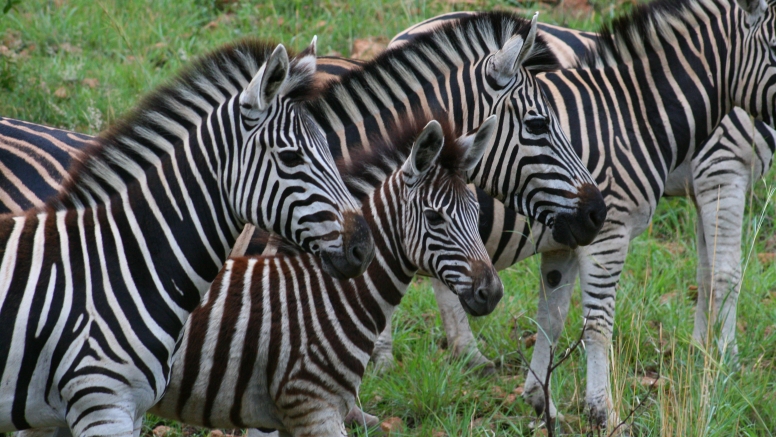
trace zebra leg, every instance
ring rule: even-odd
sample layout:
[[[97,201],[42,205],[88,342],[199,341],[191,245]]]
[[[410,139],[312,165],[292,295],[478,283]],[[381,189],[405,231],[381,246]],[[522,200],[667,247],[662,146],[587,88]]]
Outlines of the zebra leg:
[[[703,219],[698,206],[695,207],[699,210],[696,222],[696,244],[698,255],[696,274],[698,284],[698,293],[696,307],[693,340],[700,346],[707,344],[708,326],[708,313],[711,309],[710,305],[711,277],[711,270],[704,232]]]
[[[548,368],[551,358],[551,349],[556,343],[562,331],[568,312],[572,292],[578,269],[577,259],[573,251],[563,250],[561,251],[542,253],[540,289],[536,320],[539,326],[539,330],[528,374],[526,378],[523,397],[535,410],[538,415],[542,415],[547,405],[544,390],[542,386],[547,379]],[[558,415],[551,398],[549,401],[550,417],[554,418]],[[550,393],[549,383],[546,392]]]
[[[704,346],[712,338],[716,338],[716,329],[720,329],[720,334],[717,338],[719,350],[735,359],[738,353],[735,339],[736,323],[736,307],[741,285],[741,241],[747,189],[749,185],[748,170],[744,162],[736,161],[737,170],[729,167],[734,164],[728,161],[725,165],[727,171],[725,183],[720,185],[706,182],[702,177],[696,180],[696,207],[698,211],[698,221],[696,225],[698,254],[698,298],[693,336],[693,340]],[[718,326],[708,326],[709,318],[715,321]]]
[[[391,369],[395,366],[395,360],[392,351],[392,325],[391,318],[386,319],[386,326],[376,341],[370,360],[374,363],[376,372],[379,374],[387,371]]]
[[[614,322],[616,289],[627,255],[630,234],[625,232],[621,235],[607,235],[602,231],[605,237],[601,244],[595,243],[589,246],[577,248],[577,253],[580,265],[580,283],[582,291],[583,314],[586,318],[586,325],[583,337],[587,354],[587,373],[586,400],[591,420],[595,426],[605,429],[608,423],[616,425],[619,421],[612,402],[608,360]]]
[[[467,316],[456,295],[443,283],[436,279],[432,279],[432,285],[439,308],[447,339],[449,348],[454,358],[468,358],[468,367],[473,368],[480,367],[482,374],[489,375],[495,373],[495,365],[480,352],[470,327]]]
[[[361,410],[358,406],[354,406],[347,415],[344,420],[345,426],[356,426],[361,427],[368,428],[376,426],[380,424],[380,422],[378,418]]]
[[[294,417],[293,422],[286,425],[287,429],[293,430],[288,434],[279,431],[279,437],[291,436],[296,437],[347,437],[347,432],[342,417],[339,412],[329,406],[325,407],[318,404],[317,400],[310,399],[310,402],[317,404],[311,408],[305,409],[311,412],[299,417]]]

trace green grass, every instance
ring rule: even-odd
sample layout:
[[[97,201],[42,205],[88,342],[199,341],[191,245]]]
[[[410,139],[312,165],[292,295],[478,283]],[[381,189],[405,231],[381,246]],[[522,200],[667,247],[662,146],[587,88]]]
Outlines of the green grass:
[[[190,58],[243,35],[272,38],[299,51],[317,34],[320,54],[349,54],[354,39],[376,36],[389,37],[408,26],[430,16],[457,9],[515,8],[527,14],[539,7],[542,21],[591,30],[616,13],[628,10],[632,1],[594,0],[592,14],[584,15],[552,8],[545,3],[514,1],[445,2],[427,1],[281,1],[247,2],[194,0],[178,1],[39,0],[20,3],[0,20],[0,114],[93,134],[109,125],[142,95],[171,75]],[[759,181],[752,193],[746,224],[745,251],[748,258],[739,306],[739,341],[741,371],[735,372],[719,359],[714,349],[705,353],[689,348],[694,308],[690,290],[695,284],[694,206],[686,199],[662,200],[649,230],[633,241],[618,294],[612,370],[616,407],[623,417],[648,391],[638,380],[648,372],[658,372],[668,381],[650,396],[631,424],[633,433],[640,436],[763,436],[776,431],[776,262],[763,264],[756,254],[775,250],[776,242],[766,249],[766,241],[774,235],[774,206],[764,182]],[[471,321],[483,352],[501,365],[495,376],[483,378],[441,349],[444,333],[428,281],[421,280],[413,287],[394,317],[395,352],[400,365],[381,377],[368,370],[359,397],[366,410],[383,418],[401,417],[405,436],[460,436],[531,435],[532,410],[514,392],[523,382],[526,370],[516,353],[521,337],[537,330],[531,320],[536,311],[538,256],[501,272],[508,294],[492,316]],[[561,426],[569,434],[585,434],[587,427],[584,410],[585,364],[583,351],[578,349],[553,377],[555,402],[569,420]],[[583,320],[576,292],[561,348],[575,340]],[[204,431],[148,417],[144,434],[160,423],[174,427],[171,435],[208,434]],[[773,187],[773,171],[766,180]]]

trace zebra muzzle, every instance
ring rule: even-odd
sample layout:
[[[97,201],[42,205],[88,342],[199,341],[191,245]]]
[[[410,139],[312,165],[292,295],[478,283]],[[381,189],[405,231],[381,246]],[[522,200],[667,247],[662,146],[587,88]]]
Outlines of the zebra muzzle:
[[[606,205],[598,188],[591,184],[584,184],[579,190],[579,201],[576,209],[571,212],[558,214],[555,218],[552,228],[553,239],[559,243],[574,248],[592,243],[604,224],[607,214]]]
[[[342,246],[335,250],[321,250],[320,255],[323,269],[334,278],[342,280],[358,277],[364,272],[371,262],[375,254],[375,249],[373,237],[366,221],[360,212],[345,212],[343,223]]]
[[[467,313],[476,316],[483,316],[491,313],[499,302],[503,296],[503,285],[495,269],[490,262],[476,260],[471,263],[471,271],[472,285],[467,290],[458,290],[458,298],[464,309]]]

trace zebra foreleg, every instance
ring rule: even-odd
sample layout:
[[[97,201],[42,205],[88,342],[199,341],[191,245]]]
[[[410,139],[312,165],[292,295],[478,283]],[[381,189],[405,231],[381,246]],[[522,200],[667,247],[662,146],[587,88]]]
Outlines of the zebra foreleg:
[[[540,290],[536,321],[539,325],[535,347],[525,385],[523,397],[535,410],[538,416],[542,416],[547,406],[547,402],[543,386],[547,380],[547,373],[551,357],[551,347],[555,345],[562,331],[568,312],[573,286],[577,276],[578,268],[576,257],[573,251],[557,251],[542,254]],[[550,398],[549,403],[550,418],[557,418],[557,409]],[[550,393],[549,383],[545,390]]]
[[[376,341],[370,360],[374,363],[375,369],[378,374],[385,372],[391,369],[395,366],[395,360],[392,351],[392,325],[390,317],[386,322],[386,326]]]
[[[453,357],[469,359],[467,363],[470,368],[479,368],[483,375],[489,375],[495,373],[495,364],[480,352],[470,327],[467,316],[456,295],[442,282],[436,279],[432,279],[432,285],[440,311],[447,339],[449,349]]]
[[[105,430],[106,425],[110,426],[111,431],[117,429],[120,424],[125,422],[115,420],[115,414],[110,416],[110,420],[100,421],[99,419],[93,420],[89,420],[86,424],[78,420],[71,424],[71,428],[62,427],[36,428],[19,431],[13,434],[14,437],[73,437],[74,435],[81,436],[94,436],[131,435],[123,432],[115,432],[109,433]],[[132,436],[139,437],[142,426],[142,414],[140,418],[130,422],[132,425]],[[80,426],[87,429],[76,429],[75,433],[70,431],[76,427]],[[91,417],[91,414],[84,414],[83,418]],[[91,430],[96,428],[99,430],[95,432]]]
[[[577,249],[579,264],[582,295],[583,315],[586,319],[584,338],[587,355],[587,370],[586,401],[593,424],[603,430],[609,424],[618,425],[619,419],[612,401],[610,382],[609,356],[614,322],[616,289],[627,255],[629,244],[628,234],[614,235],[602,233],[598,235],[604,239],[601,244],[594,243],[589,246]]]

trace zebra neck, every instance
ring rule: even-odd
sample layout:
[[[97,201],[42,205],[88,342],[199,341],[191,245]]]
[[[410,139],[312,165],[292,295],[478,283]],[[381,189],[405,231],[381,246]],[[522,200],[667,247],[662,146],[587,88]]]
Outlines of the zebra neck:
[[[487,99],[470,99],[463,105],[459,103],[463,97],[456,90],[473,88],[479,85],[472,83],[474,75],[483,74],[479,69],[485,57],[499,49],[498,38],[481,38],[480,33],[466,41],[466,34],[460,34],[461,39],[455,41],[447,40],[434,47],[417,47],[412,50],[397,50],[386,55],[380,63],[371,63],[368,69],[355,71],[327,89],[315,105],[313,115],[325,132],[330,149],[335,159],[342,157],[349,162],[352,149],[369,148],[375,140],[390,141],[393,126],[412,120],[421,125],[441,114],[448,118],[454,131],[468,131],[480,125],[489,112]],[[472,59],[462,56],[459,52],[464,46]]]
[[[366,270],[365,274],[373,284],[374,288],[384,302],[391,306],[388,310],[392,311],[392,306],[397,306],[405,293],[418,269],[409,259],[404,250],[403,237],[404,233],[401,227],[408,225],[403,222],[403,206],[401,200],[403,189],[400,179],[400,172],[396,172],[377,189],[372,192],[365,201],[362,210],[374,238],[376,251],[375,258]]]
[[[185,297],[187,310],[194,308],[222,266],[242,227],[225,200],[221,179],[223,171],[216,166],[228,159],[228,148],[199,143],[197,138],[205,138],[229,121],[229,106],[237,107],[232,98],[223,105],[214,107],[207,115],[197,116],[193,109],[187,112],[189,118],[171,115],[172,109],[166,114],[146,115],[145,123],[122,130],[86,161],[74,180],[67,183],[61,196],[40,210],[50,216],[64,216],[64,225],[51,224],[52,235],[66,233],[72,241],[82,234],[87,247],[103,244],[109,254],[117,253],[117,261],[107,263],[108,274],[122,277],[122,269],[138,269],[132,273],[144,292]],[[38,212],[30,212],[29,218]]]

